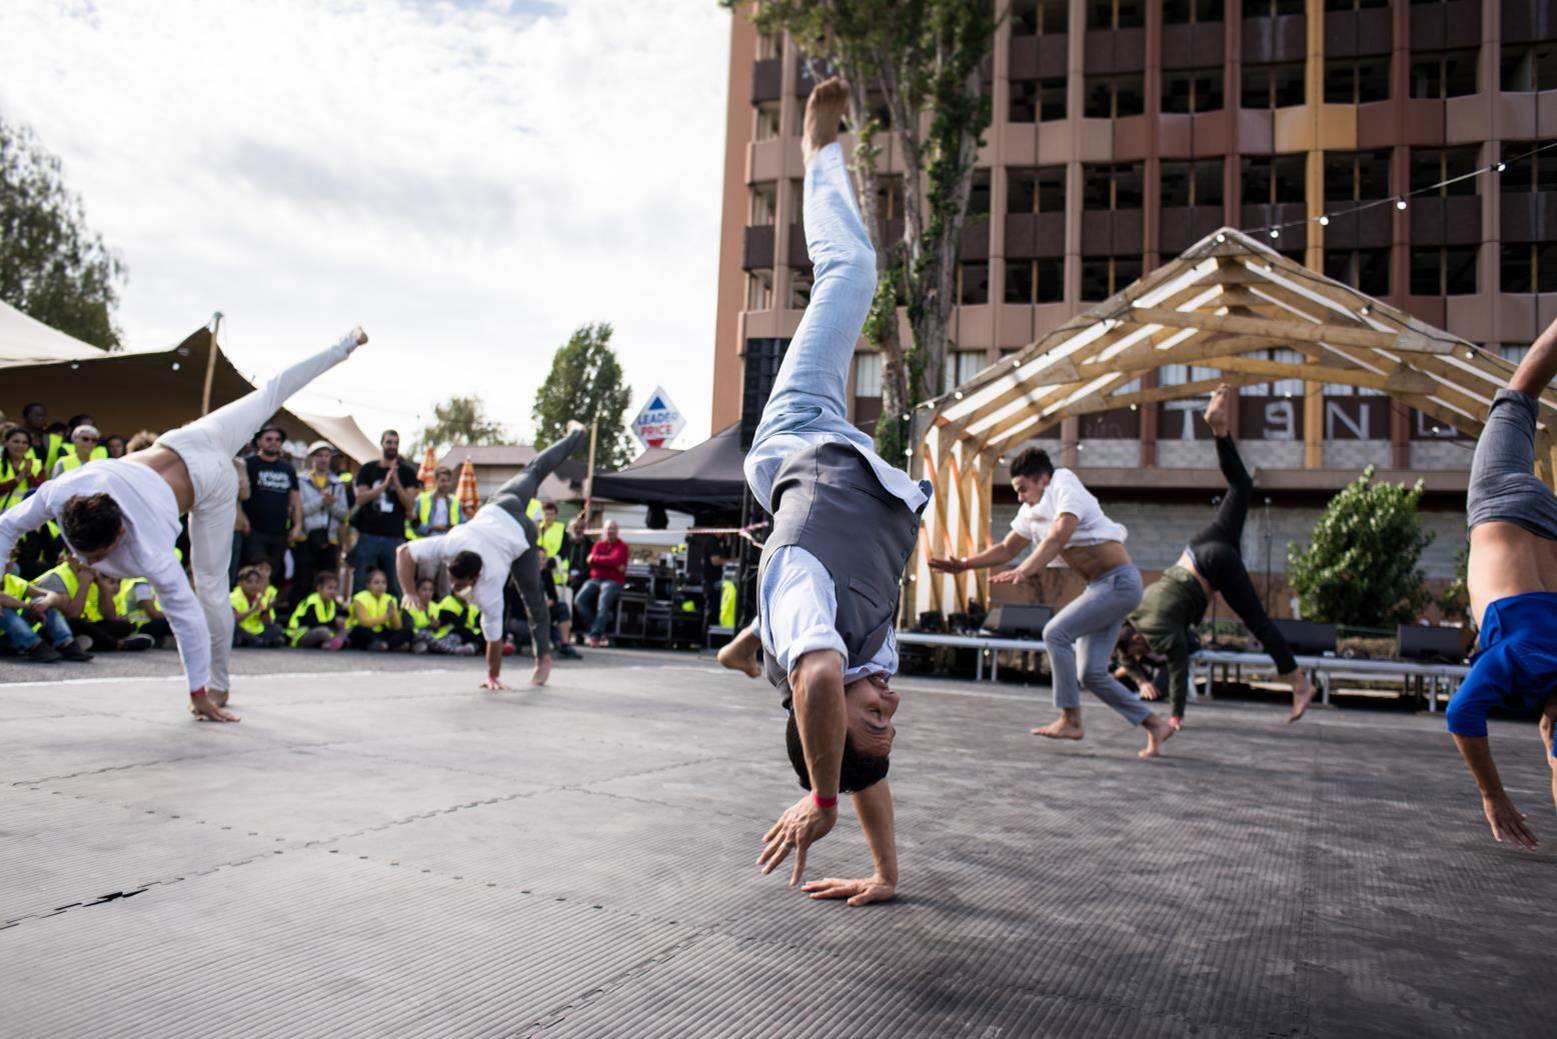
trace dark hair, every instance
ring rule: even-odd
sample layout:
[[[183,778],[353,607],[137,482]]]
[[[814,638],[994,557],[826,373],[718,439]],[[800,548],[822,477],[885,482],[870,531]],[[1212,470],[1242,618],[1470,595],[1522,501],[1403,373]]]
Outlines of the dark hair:
[[[387,429],[381,433],[380,441],[381,443],[384,438],[392,435],[399,439],[400,435],[395,429]]]
[[[241,566],[236,575],[239,584],[251,577],[257,577],[261,576],[261,572],[260,567],[256,564]]]
[[[34,409],[43,409],[47,414],[47,408],[42,402],[29,402],[22,406],[21,413],[24,419],[28,412]]]
[[[854,749],[851,738],[846,735],[840,771],[839,792],[847,793],[862,790],[885,778],[889,772],[890,758],[865,755]],[[786,746],[789,758],[803,789],[812,789],[808,770],[794,712],[790,711],[786,729]]]
[[[67,543],[76,551],[90,553],[105,549],[118,538],[123,527],[121,511],[116,502],[105,492],[73,497],[66,502],[60,517],[60,525]]]
[[[480,574],[482,569],[482,560],[480,555],[473,551],[465,550],[458,553],[449,564],[449,573],[452,578],[463,580],[472,580]]]
[[[1029,447],[1018,453],[1010,464],[1009,471],[1012,477],[1020,476],[1031,479],[1036,479],[1046,476],[1052,476],[1054,467],[1048,453],[1041,449]]]
[[[313,583],[315,591],[320,590],[326,582],[339,582],[338,575],[332,571],[323,571],[316,575]]]
[[[95,425],[94,417],[88,413],[83,413],[72,416],[68,421],[66,425],[69,432],[73,434],[76,428],[84,424],[90,424]]]
[[[556,502],[550,501],[546,501],[542,503],[543,512],[544,510],[558,511],[558,506]]]
[[[388,572],[382,566],[373,566],[368,569],[367,574],[367,578],[370,582],[374,575],[383,575],[388,581]]]

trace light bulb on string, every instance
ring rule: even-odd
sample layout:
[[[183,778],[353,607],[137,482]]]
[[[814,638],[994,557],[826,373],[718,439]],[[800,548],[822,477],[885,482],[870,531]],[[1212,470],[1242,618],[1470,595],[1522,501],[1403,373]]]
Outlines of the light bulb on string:
[[[1274,227],[1270,229],[1269,234],[1270,238],[1274,239],[1278,239],[1280,236],[1280,229]]]
[[[1506,170],[1506,162],[1500,161],[1495,164],[1494,168],[1496,172],[1501,173]]]
[[[1222,233],[1218,233],[1216,236],[1216,240],[1218,244],[1222,244],[1226,242],[1226,235]]]
[[[1407,209],[1407,203],[1404,196],[1398,196],[1395,203],[1396,209],[1400,211],[1403,211]]]
[[[954,399],[958,400],[962,400],[964,397],[963,391],[958,390],[954,392]]]
[[[1317,219],[1318,224],[1321,226],[1328,226],[1330,222],[1328,215],[1320,215]]]

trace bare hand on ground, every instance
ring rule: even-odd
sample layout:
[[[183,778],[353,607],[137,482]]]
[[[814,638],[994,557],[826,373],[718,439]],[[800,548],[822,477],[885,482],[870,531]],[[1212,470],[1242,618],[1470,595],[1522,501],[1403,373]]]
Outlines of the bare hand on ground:
[[[796,855],[790,886],[798,885],[803,876],[808,846],[824,837],[833,827],[837,818],[837,808],[825,809],[816,806],[809,793],[783,813],[763,838],[767,843],[757,861],[764,875],[771,873],[788,855],[792,848]]]
[[[1506,841],[1522,849],[1531,850],[1539,846],[1538,840],[1525,823],[1526,816],[1515,807],[1505,792],[1501,791],[1493,795],[1483,795],[1483,810],[1495,839],[1501,843]]]
[[[825,900],[847,899],[849,906],[859,906],[891,900],[895,895],[895,885],[876,875],[865,879],[847,879],[829,878],[806,883],[801,889],[814,899]]]

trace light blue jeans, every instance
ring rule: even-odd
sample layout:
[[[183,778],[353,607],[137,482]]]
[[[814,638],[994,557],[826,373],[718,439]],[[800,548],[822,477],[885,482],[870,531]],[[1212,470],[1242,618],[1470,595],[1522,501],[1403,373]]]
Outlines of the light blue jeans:
[[[614,619],[614,608],[623,586],[616,581],[591,578],[585,582],[575,597],[574,606],[578,612],[581,625],[587,627],[589,635],[599,638],[605,636],[607,624]]]
[[[847,443],[860,450],[885,488],[916,510],[927,498],[927,489],[875,454],[872,439],[849,421],[847,414],[847,383],[854,352],[877,287],[876,258],[853,195],[841,145],[834,143],[821,150],[807,167],[804,185],[805,234],[815,277],[809,304],[788,348],[743,467],[749,484],[759,503],[771,513],[771,492],[778,466],[793,452],[825,442]]]
[[[1140,604],[1143,589],[1140,571],[1131,563],[1102,573],[1087,585],[1083,593],[1054,616],[1044,628],[1043,637],[1051,663],[1054,706],[1063,709],[1080,709],[1080,687],[1084,687],[1133,724],[1141,724],[1151,713],[1140,697],[1113,677],[1108,666],[1124,619]]]

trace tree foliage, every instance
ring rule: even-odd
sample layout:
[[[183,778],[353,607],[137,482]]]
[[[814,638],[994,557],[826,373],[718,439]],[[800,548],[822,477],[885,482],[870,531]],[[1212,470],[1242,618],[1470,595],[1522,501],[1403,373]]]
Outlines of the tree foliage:
[[[992,51],[997,16],[994,3],[963,0],[767,0],[755,7],[744,0],[721,0],[727,7],[747,8],[762,31],[786,31],[807,54],[814,79],[834,69],[850,83],[849,123],[855,132],[855,152],[851,168],[866,227],[878,254],[878,268],[891,286],[892,311],[867,326],[867,337],[882,352],[883,410],[877,425],[878,451],[896,464],[904,463],[910,424],[903,419],[918,401],[943,393],[960,242],[967,215],[978,148],[991,119],[991,100],[981,72]],[[888,128],[897,135],[904,161],[902,238],[884,241],[878,214],[880,134]],[[895,306],[904,306],[913,342],[906,348],[901,344]]]
[[[80,198],[65,187],[60,159],[43,148],[30,129],[0,120],[0,299],[47,325],[90,344],[113,351],[121,346],[120,333],[112,317],[118,302],[117,287],[125,278],[123,263],[106,248],[100,236],[88,230]]]
[[[486,415],[484,403],[478,395],[467,396],[455,396],[433,407],[433,418],[420,432],[419,443],[422,448],[432,446],[438,454],[450,446],[504,443],[510,435],[504,426]]]
[[[1418,560],[1434,535],[1421,527],[1417,508],[1424,489],[1420,480],[1412,487],[1372,482],[1372,466],[1329,501],[1304,548],[1292,542],[1288,547],[1288,580],[1298,593],[1303,617],[1344,625],[1374,628],[1413,622],[1431,600]]]
[[[632,447],[625,425],[625,412],[630,403],[631,389],[624,383],[622,370],[610,342],[613,330],[609,323],[582,324],[554,356],[550,372],[537,393],[533,414],[536,427],[535,443],[540,448],[565,435],[567,422],[574,418],[588,426],[593,420],[599,422],[596,452],[597,469],[618,469],[632,459]],[[587,441],[574,456],[587,461]]]

